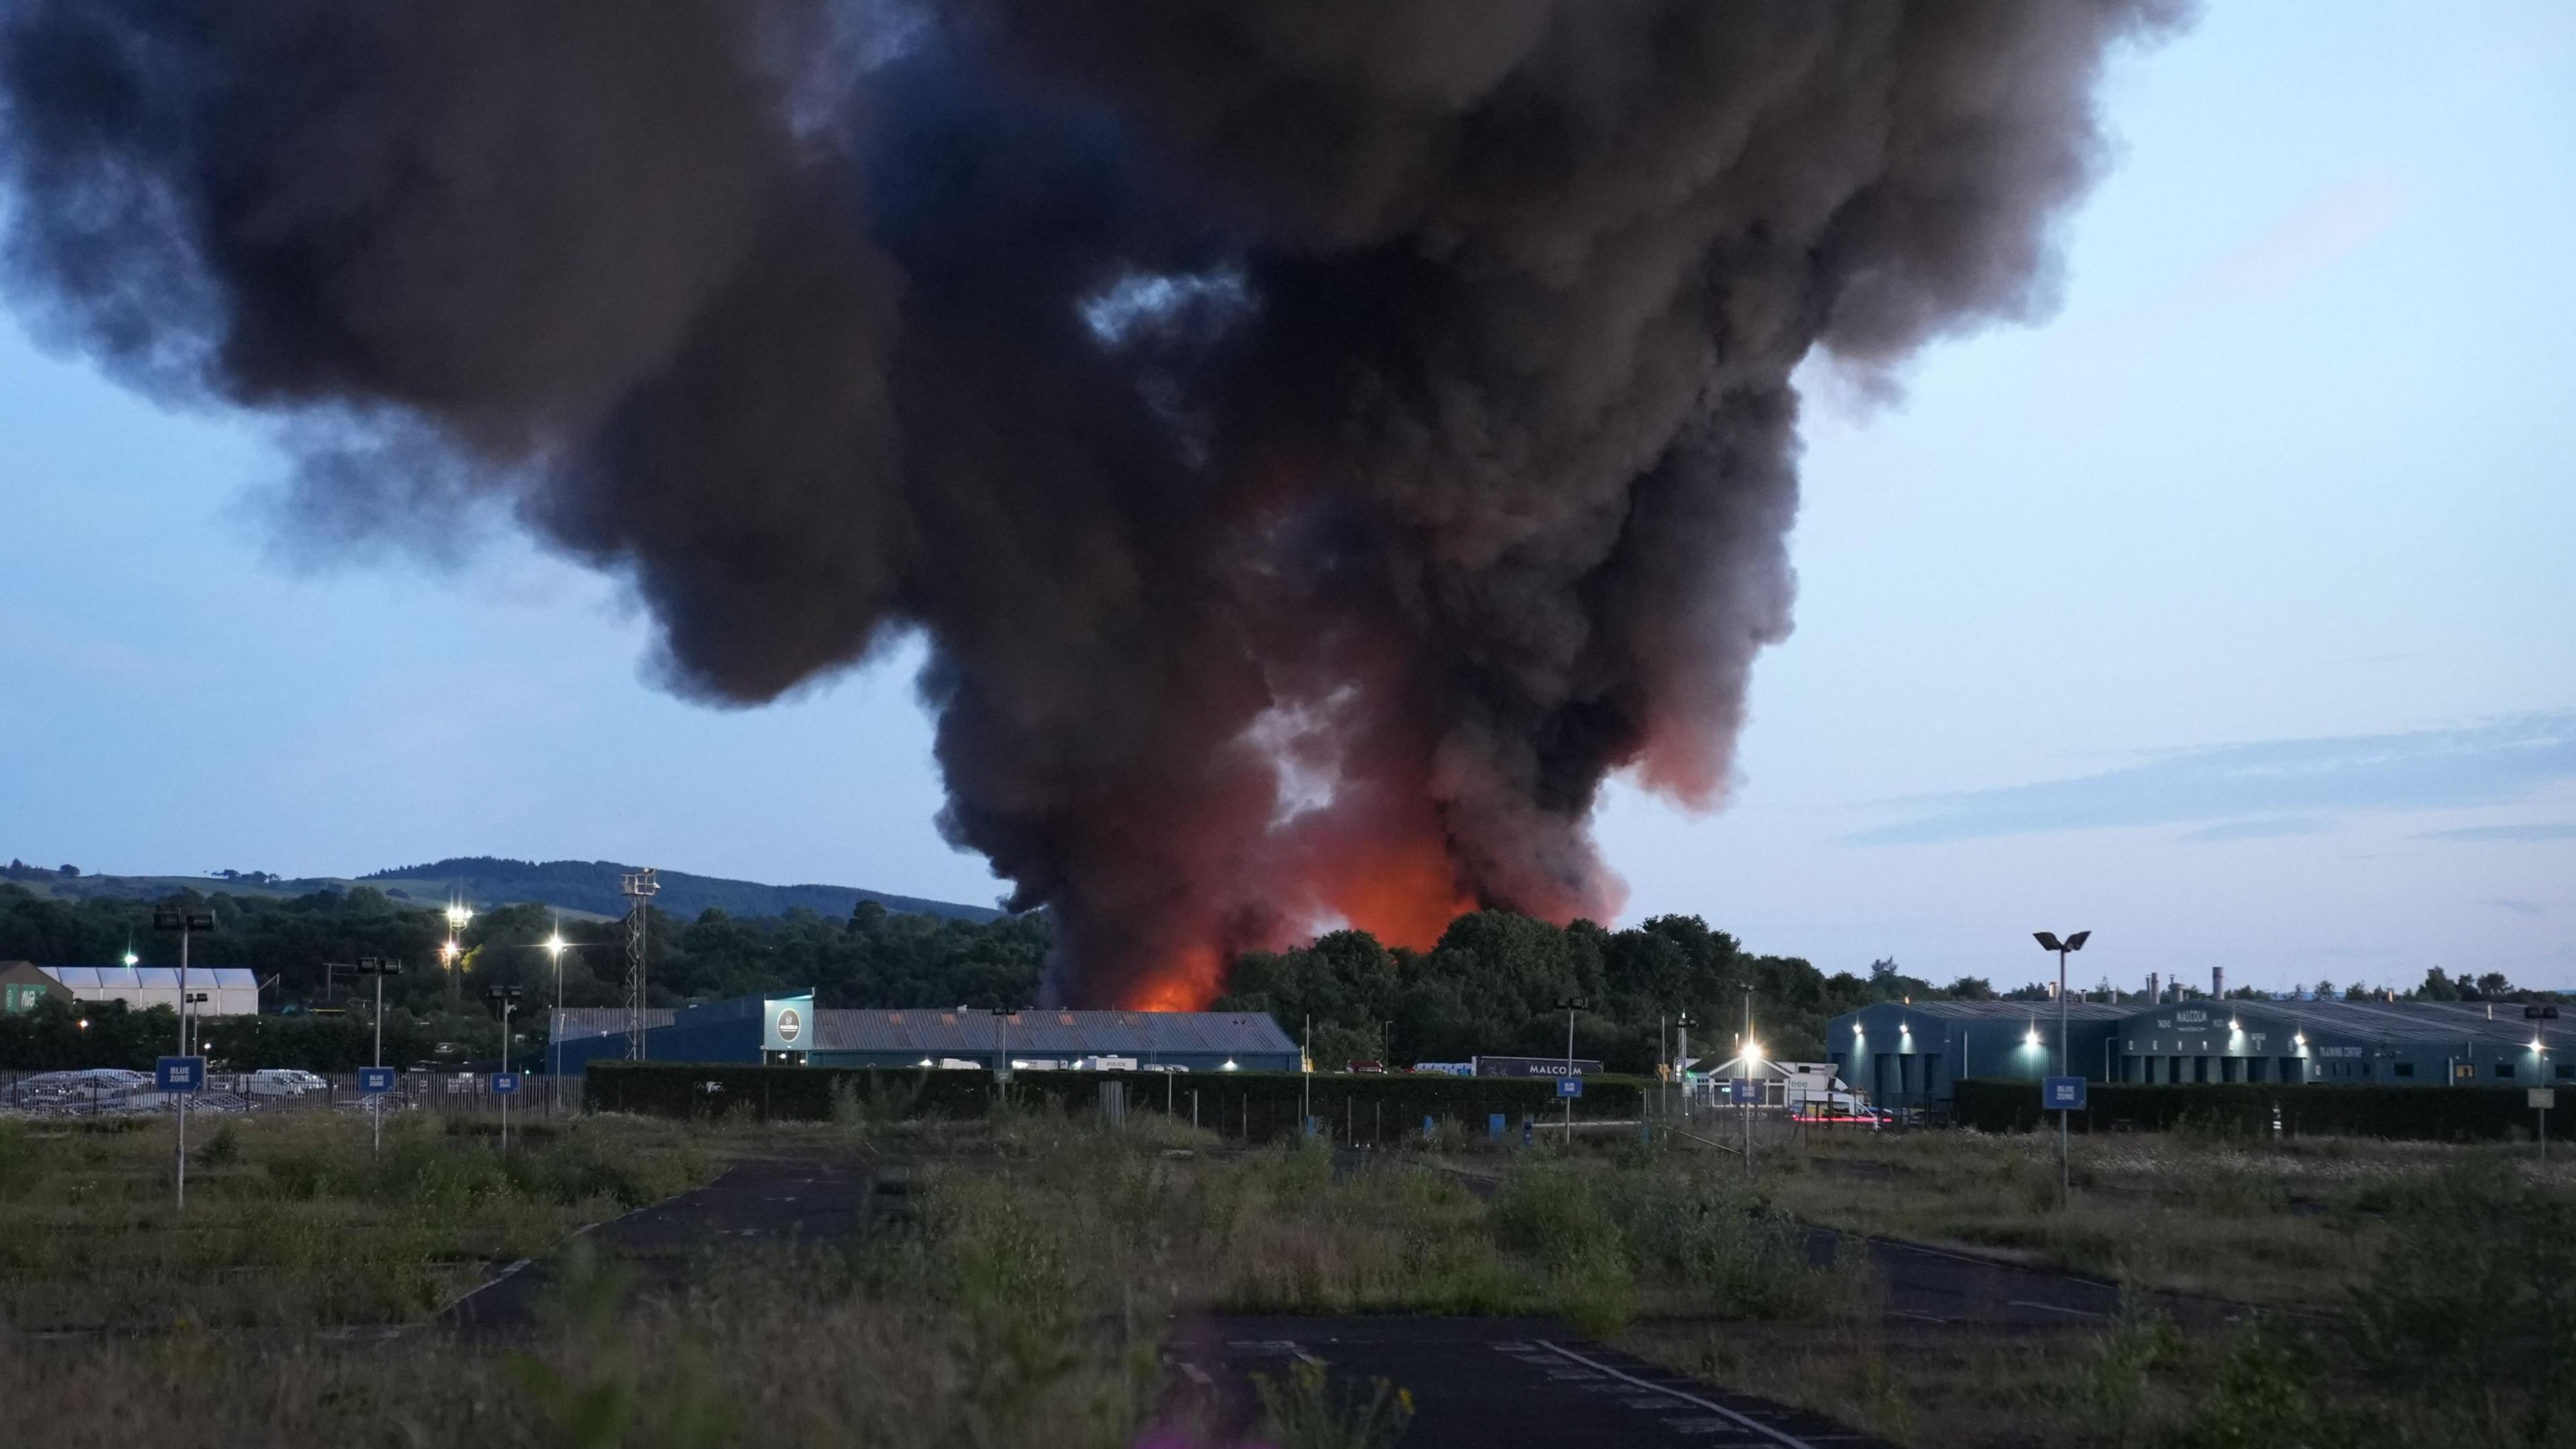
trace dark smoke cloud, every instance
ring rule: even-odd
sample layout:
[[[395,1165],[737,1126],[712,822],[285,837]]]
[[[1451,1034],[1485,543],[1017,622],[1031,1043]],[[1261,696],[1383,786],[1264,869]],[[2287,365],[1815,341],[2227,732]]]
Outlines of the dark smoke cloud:
[[[661,624],[664,676],[693,697],[752,704],[863,658],[901,629],[926,631],[951,836],[1061,915],[1071,999],[1179,1002],[1204,993],[1225,951],[1338,915],[1413,939],[1480,901],[1563,918],[1616,908],[1586,823],[1604,777],[1624,767],[1693,802],[1723,790],[1752,657],[1789,630],[1799,363],[1821,346],[1851,369],[1883,373],[1928,338],[2049,304],[2050,225],[2100,162],[2090,94],[2111,45],[2176,21],[2166,0],[1824,5],[1586,0],[958,0],[954,3],[271,0],[29,0],[0,7],[1,159],[17,197],[8,275],[27,316],[158,396],[273,410],[314,447],[295,487],[322,536],[399,535],[459,501],[500,501],[552,545],[631,578]]]

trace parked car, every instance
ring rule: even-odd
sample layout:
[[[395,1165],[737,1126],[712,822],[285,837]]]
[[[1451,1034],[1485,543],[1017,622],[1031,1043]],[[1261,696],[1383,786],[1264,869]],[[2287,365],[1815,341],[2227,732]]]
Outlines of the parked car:
[[[294,1097],[327,1090],[328,1084],[321,1076],[299,1069],[271,1068],[252,1072],[242,1078],[238,1090],[244,1095],[254,1097]]]

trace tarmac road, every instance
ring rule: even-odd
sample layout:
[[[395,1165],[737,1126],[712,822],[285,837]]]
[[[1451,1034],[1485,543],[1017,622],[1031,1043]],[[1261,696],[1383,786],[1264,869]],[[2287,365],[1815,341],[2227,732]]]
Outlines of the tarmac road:
[[[1588,1341],[1547,1320],[1390,1317],[1293,1318],[1221,1316],[1177,1324],[1165,1352],[1166,1364],[1217,1407],[1216,1425],[1237,1433],[1249,1425],[1258,1402],[1250,1381],[1257,1374],[1279,1379],[1301,1362],[1324,1365],[1336,1380],[1365,1384],[1378,1377],[1410,1393],[1416,1413],[1403,1443],[1411,1449],[1518,1449],[1652,1449],[1676,1445],[1763,1449],[1896,1449],[1893,1445],[1806,1412],[1708,1385]]]

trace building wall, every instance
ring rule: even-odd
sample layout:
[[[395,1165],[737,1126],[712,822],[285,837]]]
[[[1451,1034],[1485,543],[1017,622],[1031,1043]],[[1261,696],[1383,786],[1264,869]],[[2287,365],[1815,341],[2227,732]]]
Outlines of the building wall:
[[[2031,1003],[2023,1014],[1957,1017],[1901,1003],[1880,1003],[1834,1018],[1828,1025],[1828,1051],[1842,1080],[1883,1108],[1921,1108],[1951,1102],[1956,1081],[1967,1078],[2039,1079],[2056,1071],[2058,1024],[2054,1003]],[[2074,1018],[2067,1023],[2068,1072],[2095,1081],[2105,1080],[2113,1065],[2111,1046],[2117,1020]]]
[[[2576,1040],[2535,1053],[2528,1044],[2447,1033],[2439,1021],[2427,1020],[2420,1035],[2360,1035],[2329,1019],[2306,1019],[2286,1003],[2203,1001],[2161,1004],[2120,1024],[2118,1081],[2157,1085],[2247,1082],[2334,1083],[2435,1086],[2447,1085],[2532,1086],[2576,1083]]]

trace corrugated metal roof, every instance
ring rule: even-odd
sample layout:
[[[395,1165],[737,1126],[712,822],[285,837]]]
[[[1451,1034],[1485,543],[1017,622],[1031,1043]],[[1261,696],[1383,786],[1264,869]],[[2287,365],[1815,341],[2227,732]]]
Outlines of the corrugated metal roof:
[[[1898,1002],[1873,1003],[1874,1007],[1900,1011],[1937,1020],[1981,1021],[1986,1020],[2027,1020],[2038,1016],[2054,1020],[2060,1011],[2056,1001],[2023,1001],[2013,1000],[1979,1001],[1944,1000],[1906,1004]],[[2064,1009],[2068,1019],[2090,1021],[2123,1019],[2139,1012],[2140,1006],[2070,1000]]]
[[[812,1051],[918,1052],[927,1056],[1006,1049],[1013,1056],[1069,1058],[1090,1055],[1294,1053],[1299,1049],[1270,1016],[1259,1013],[1187,1013],[1031,1010],[998,1021],[992,1013],[946,1009],[868,1010],[818,1009]]]
[[[623,1033],[628,1027],[628,1013],[625,1007],[594,1007],[590,1008],[567,1008],[554,1014],[554,1035],[559,1041]],[[647,1031],[670,1026],[677,1012],[669,1008],[652,1008],[643,1013]]]
[[[177,990],[180,976],[177,967],[161,966],[126,967],[120,966],[47,966],[38,968],[58,982],[72,989],[123,990]],[[257,989],[256,973],[244,967],[191,967],[188,973],[190,989]]]
[[[2204,1008],[2222,1022],[2229,1013],[2265,1016],[2313,1026],[2322,1031],[2378,1041],[2479,1042],[2523,1046],[2531,1041],[2537,1027],[2548,1024],[2555,1039],[2562,1027],[2576,1032],[2576,1020],[2542,1024],[2522,1017],[2522,1003],[2505,1002],[2487,1003],[2410,1001],[2194,1000],[2135,1010],[2136,1015],[2170,1017],[2176,1009]]]

